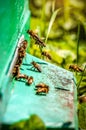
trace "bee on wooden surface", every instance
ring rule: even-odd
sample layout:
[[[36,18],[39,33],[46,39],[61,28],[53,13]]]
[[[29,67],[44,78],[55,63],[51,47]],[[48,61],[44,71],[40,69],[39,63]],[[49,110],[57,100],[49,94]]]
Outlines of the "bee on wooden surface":
[[[69,69],[71,69],[77,72],[83,72],[83,69],[82,69],[76,65],[71,65],[70,64]]]
[[[40,68],[39,64],[38,64],[34,61],[31,62],[31,63],[35,69],[36,69],[40,72],[41,72],[41,68]]]
[[[41,40],[43,39],[40,39],[36,33],[31,30],[28,30],[27,33],[36,41],[35,44],[37,44],[41,46],[42,47],[46,47],[45,43]]]
[[[26,51],[24,47],[22,46],[21,45],[18,49],[18,57],[20,58],[24,58],[26,54]]]
[[[19,73],[16,77],[16,79],[28,79],[28,76],[24,74]]]
[[[32,76],[31,76],[27,78],[27,84],[30,85],[32,84],[34,80]]]
[[[24,58],[26,56],[26,52],[24,50],[23,52],[19,52],[18,54],[18,58]]]
[[[51,60],[51,56],[50,55],[47,51],[43,51],[41,54],[50,60]]]
[[[26,52],[25,51],[25,50],[22,46],[18,48],[18,53]]]
[[[42,88],[39,87],[36,92],[36,94],[43,94],[43,93],[47,94],[49,90],[50,89],[46,87]]]
[[[49,86],[43,83],[40,83],[35,86],[37,88],[49,88]]]
[[[17,64],[20,66],[22,63],[23,58],[21,57],[19,58],[18,59],[16,63]]]
[[[19,71],[20,67],[21,63],[22,65],[22,61],[26,54],[26,51],[25,53],[27,46],[27,40],[25,40],[21,42],[20,47],[18,47],[18,55],[17,59],[16,64],[14,67],[12,72],[13,76],[16,76],[16,78],[25,78],[25,75],[21,74],[20,73]]]
[[[25,50],[26,49],[28,44],[27,40],[25,40],[21,42],[21,48],[22,46]]]
[[[15,76],[19,74],[19,65],[15,65],[12,72],[13,76]]]

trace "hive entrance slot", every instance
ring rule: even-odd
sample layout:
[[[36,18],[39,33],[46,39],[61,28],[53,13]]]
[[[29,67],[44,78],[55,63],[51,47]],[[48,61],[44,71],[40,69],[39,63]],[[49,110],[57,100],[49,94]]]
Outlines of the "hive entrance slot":
[[[9,70],[8,75],[12,74],[12,71],[15,65],[18,58],[18,49],[21,45],[21,44],[24,40],[24,35],[22,35],[19,40],[15,50],[13,58],[11,63],[10,66]]]

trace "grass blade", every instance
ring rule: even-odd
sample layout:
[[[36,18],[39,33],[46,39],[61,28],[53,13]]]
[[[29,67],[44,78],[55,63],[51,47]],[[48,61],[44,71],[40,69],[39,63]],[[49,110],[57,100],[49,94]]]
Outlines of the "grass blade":
[[[85,66],[81,76],[80,80],[77,86],[78,91],[83,78],[86,67],[86,64]]]
[[[49,24],[47,33],[45,41],[45,43],[47,43],[48,37],[52,26],[58,13],[61,9],[60,7],[59,9],[55,10],[51,17]]]
[[[55,8],[55,4],[56,0],[53,0],[52,3],[52,12],[54,12]]]
[[[80,22],[79,21],[78,26],[77,39],[77,50],[76,51],[77,55],[77,59],[76,60],[78,66],[79,54],[79,42],[80,30]]]

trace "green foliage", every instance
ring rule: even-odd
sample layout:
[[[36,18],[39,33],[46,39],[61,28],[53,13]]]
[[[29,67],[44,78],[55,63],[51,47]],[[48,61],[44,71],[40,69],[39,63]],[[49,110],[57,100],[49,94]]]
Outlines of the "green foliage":
[[[31,119],[21,121],[10,126],[9,129],[10,130],[16,130],[14,129],[19,130],[46,130],[45,124],[44,123],[39,116],[35,115],[33,115],[29,118]]]
[[[80,86],[83,78],[84,77],[84,73],[86,68],[86,66],[85,66],[82,73],[79,83],[77,84],[77,88],[78,90]]]
[[[41,118],[36,115],[32,115],[30,118],[28,126],[29,130],[46,130],[44,123],[41,119],[39,119]],[[26,125],[27,125],[27,124],[26,123]]]
[[[79,54],[79,41],[80,29],[80,23],[78,23],[78,27],[77,40],[77,64],[78,66]]]
[[[61,9],[56,9],[58,10],[54,11],[51,17],[48,28],[47,34],[45,39],[45,43],[47,43],[47,40],[52,26],[58,13]]]
[[[78,111],[79,119],[79,127],[84,130],[86,129],[86,103],[83,103],[79,105],[79,113]]]

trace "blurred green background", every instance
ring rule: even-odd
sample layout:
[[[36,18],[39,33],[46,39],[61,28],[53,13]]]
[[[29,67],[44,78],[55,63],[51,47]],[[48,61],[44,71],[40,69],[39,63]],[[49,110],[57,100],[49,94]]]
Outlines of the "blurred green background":
[[[79,40],[79,48],[78,46],[79,54],[78,63],[80,66],[84,66],[85,63],[86,49],[85,45],[86,41],[86,17],[85,19],[86,11],[86,1],[84,0],[42,0],[44,1],[36,0],[30,1],[30,5],[31,15],[31,29],[35,31],[39,34],[40,37],[46,38],[47,33],[50,21],[51,18],[55,11],[55,10],[60,9],[58,12],[50,30],[48,38],[46,50],[51,54],[52,58],[51,62],[57,65],[59,65],[67,69],[68,69],[69,64],[78,62],[77,61],[77,37]],[[40,51],[36,45],[35,46],[32,40],[31,42],[31,46],[30,53],[36,56],[41,58]],[[80,26],[79,37],[77,36],[78,34],[78,25]]]

